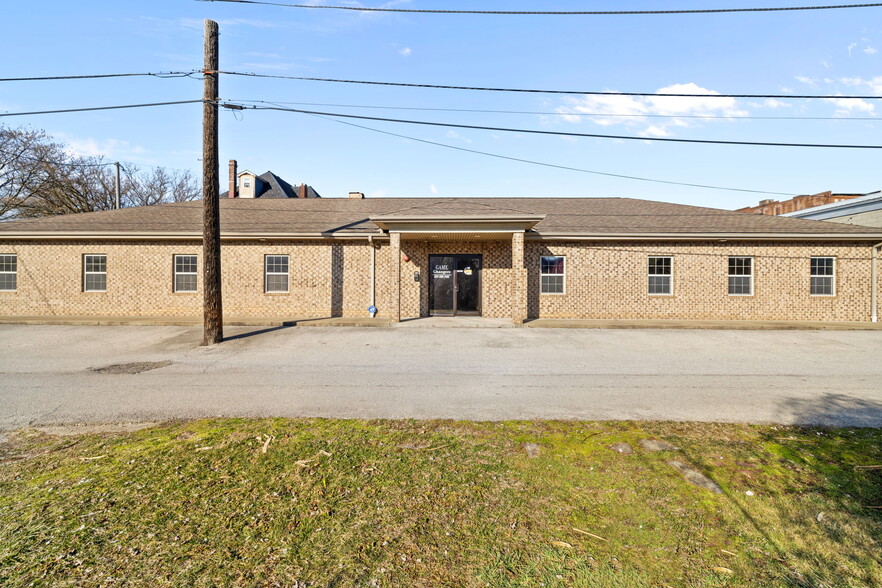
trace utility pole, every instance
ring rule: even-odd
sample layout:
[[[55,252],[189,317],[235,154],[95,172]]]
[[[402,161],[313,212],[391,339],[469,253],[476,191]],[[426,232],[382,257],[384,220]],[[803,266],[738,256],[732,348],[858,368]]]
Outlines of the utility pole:
[[[214,21],[206,19],[204,23],[204,73],[203,122],[203,241],[204,334],[202,345],[210,345],[220,343],[223,339],[221,280],[221,263],[219,199],[218,111],[218,82],[219,74],[218,39],[219,35],[218,24]]]
[[[120,163],[115,161],[115,208],[119,210],[121,206],[120,203]]]

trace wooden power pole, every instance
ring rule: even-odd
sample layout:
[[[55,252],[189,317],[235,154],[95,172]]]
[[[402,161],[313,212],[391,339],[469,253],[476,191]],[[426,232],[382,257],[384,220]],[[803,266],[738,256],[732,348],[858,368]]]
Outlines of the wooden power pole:
[[[218,83],[219,73],[218,40],[219,36],[218,25],[215,21],[206,19],[204,30],[204,81],[203,114],[203,240],[204,335],[202,345],[217,344],[223,340],[221,281],[221,261],[219,199],[218,111]]]

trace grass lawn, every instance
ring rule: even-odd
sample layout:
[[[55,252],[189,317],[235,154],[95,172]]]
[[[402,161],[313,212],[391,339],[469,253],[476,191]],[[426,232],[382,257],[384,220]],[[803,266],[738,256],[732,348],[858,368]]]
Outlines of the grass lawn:
[[[130,583],[147,585],[428,586],[882,586],[882,509],[882,480],[882,470],[866,466],[882,465],[882,430],[834,429],[680,423],[373,421],[293,419],[251,420],[230,419],[167,424],[131,433],[109,433],[56,437],[33,431],[11,432],[0,446],[0,585],[96,585]],[[720,494],[691,483],[668,462],[673,459],[690,465],[720,486]],[[678,449],[652,452],[639,444],[644,439],[666,440]],[[609,449],[620,442],[634,448],[630,455]]]

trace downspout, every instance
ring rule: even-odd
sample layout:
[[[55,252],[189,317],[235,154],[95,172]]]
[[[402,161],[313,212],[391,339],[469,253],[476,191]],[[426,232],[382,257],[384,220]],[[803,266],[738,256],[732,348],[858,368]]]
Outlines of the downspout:
[[[877,302],[878,280],[877,278],[878,274],[878,252],[882,247],[882,243],[877,243],[872,247],[871,258],[871,303],[872,307],[871,316],[871,322],[875,323],[878,322],[878,306]]]
[[[374,245],[373,236],[369,234],[368,239],[369,246],[371,250],[371,264],[370,287],[370,299],[371,301],[370,308],[376,309],[376,280],[375,281],[376,271],[376,251]],[[376,310],[371,313],[371,318],[375,318],[376,314]],[[875,295],[875,288],[874,293]]]

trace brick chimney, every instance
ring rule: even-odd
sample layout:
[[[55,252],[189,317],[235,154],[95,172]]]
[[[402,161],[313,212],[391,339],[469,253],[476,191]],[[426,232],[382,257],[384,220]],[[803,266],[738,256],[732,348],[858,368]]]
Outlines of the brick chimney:
[[[237,198],[237,160],[229,160],[229,185],[228,198]]]
[[[308,197],[308,186],[305,184],[301,184],[299,187],[298,194],[298,198],[304,199]]]
[[[365,197],[364,193],[358,192],[349,192],[348,198],[353,199],[364,199]]]

